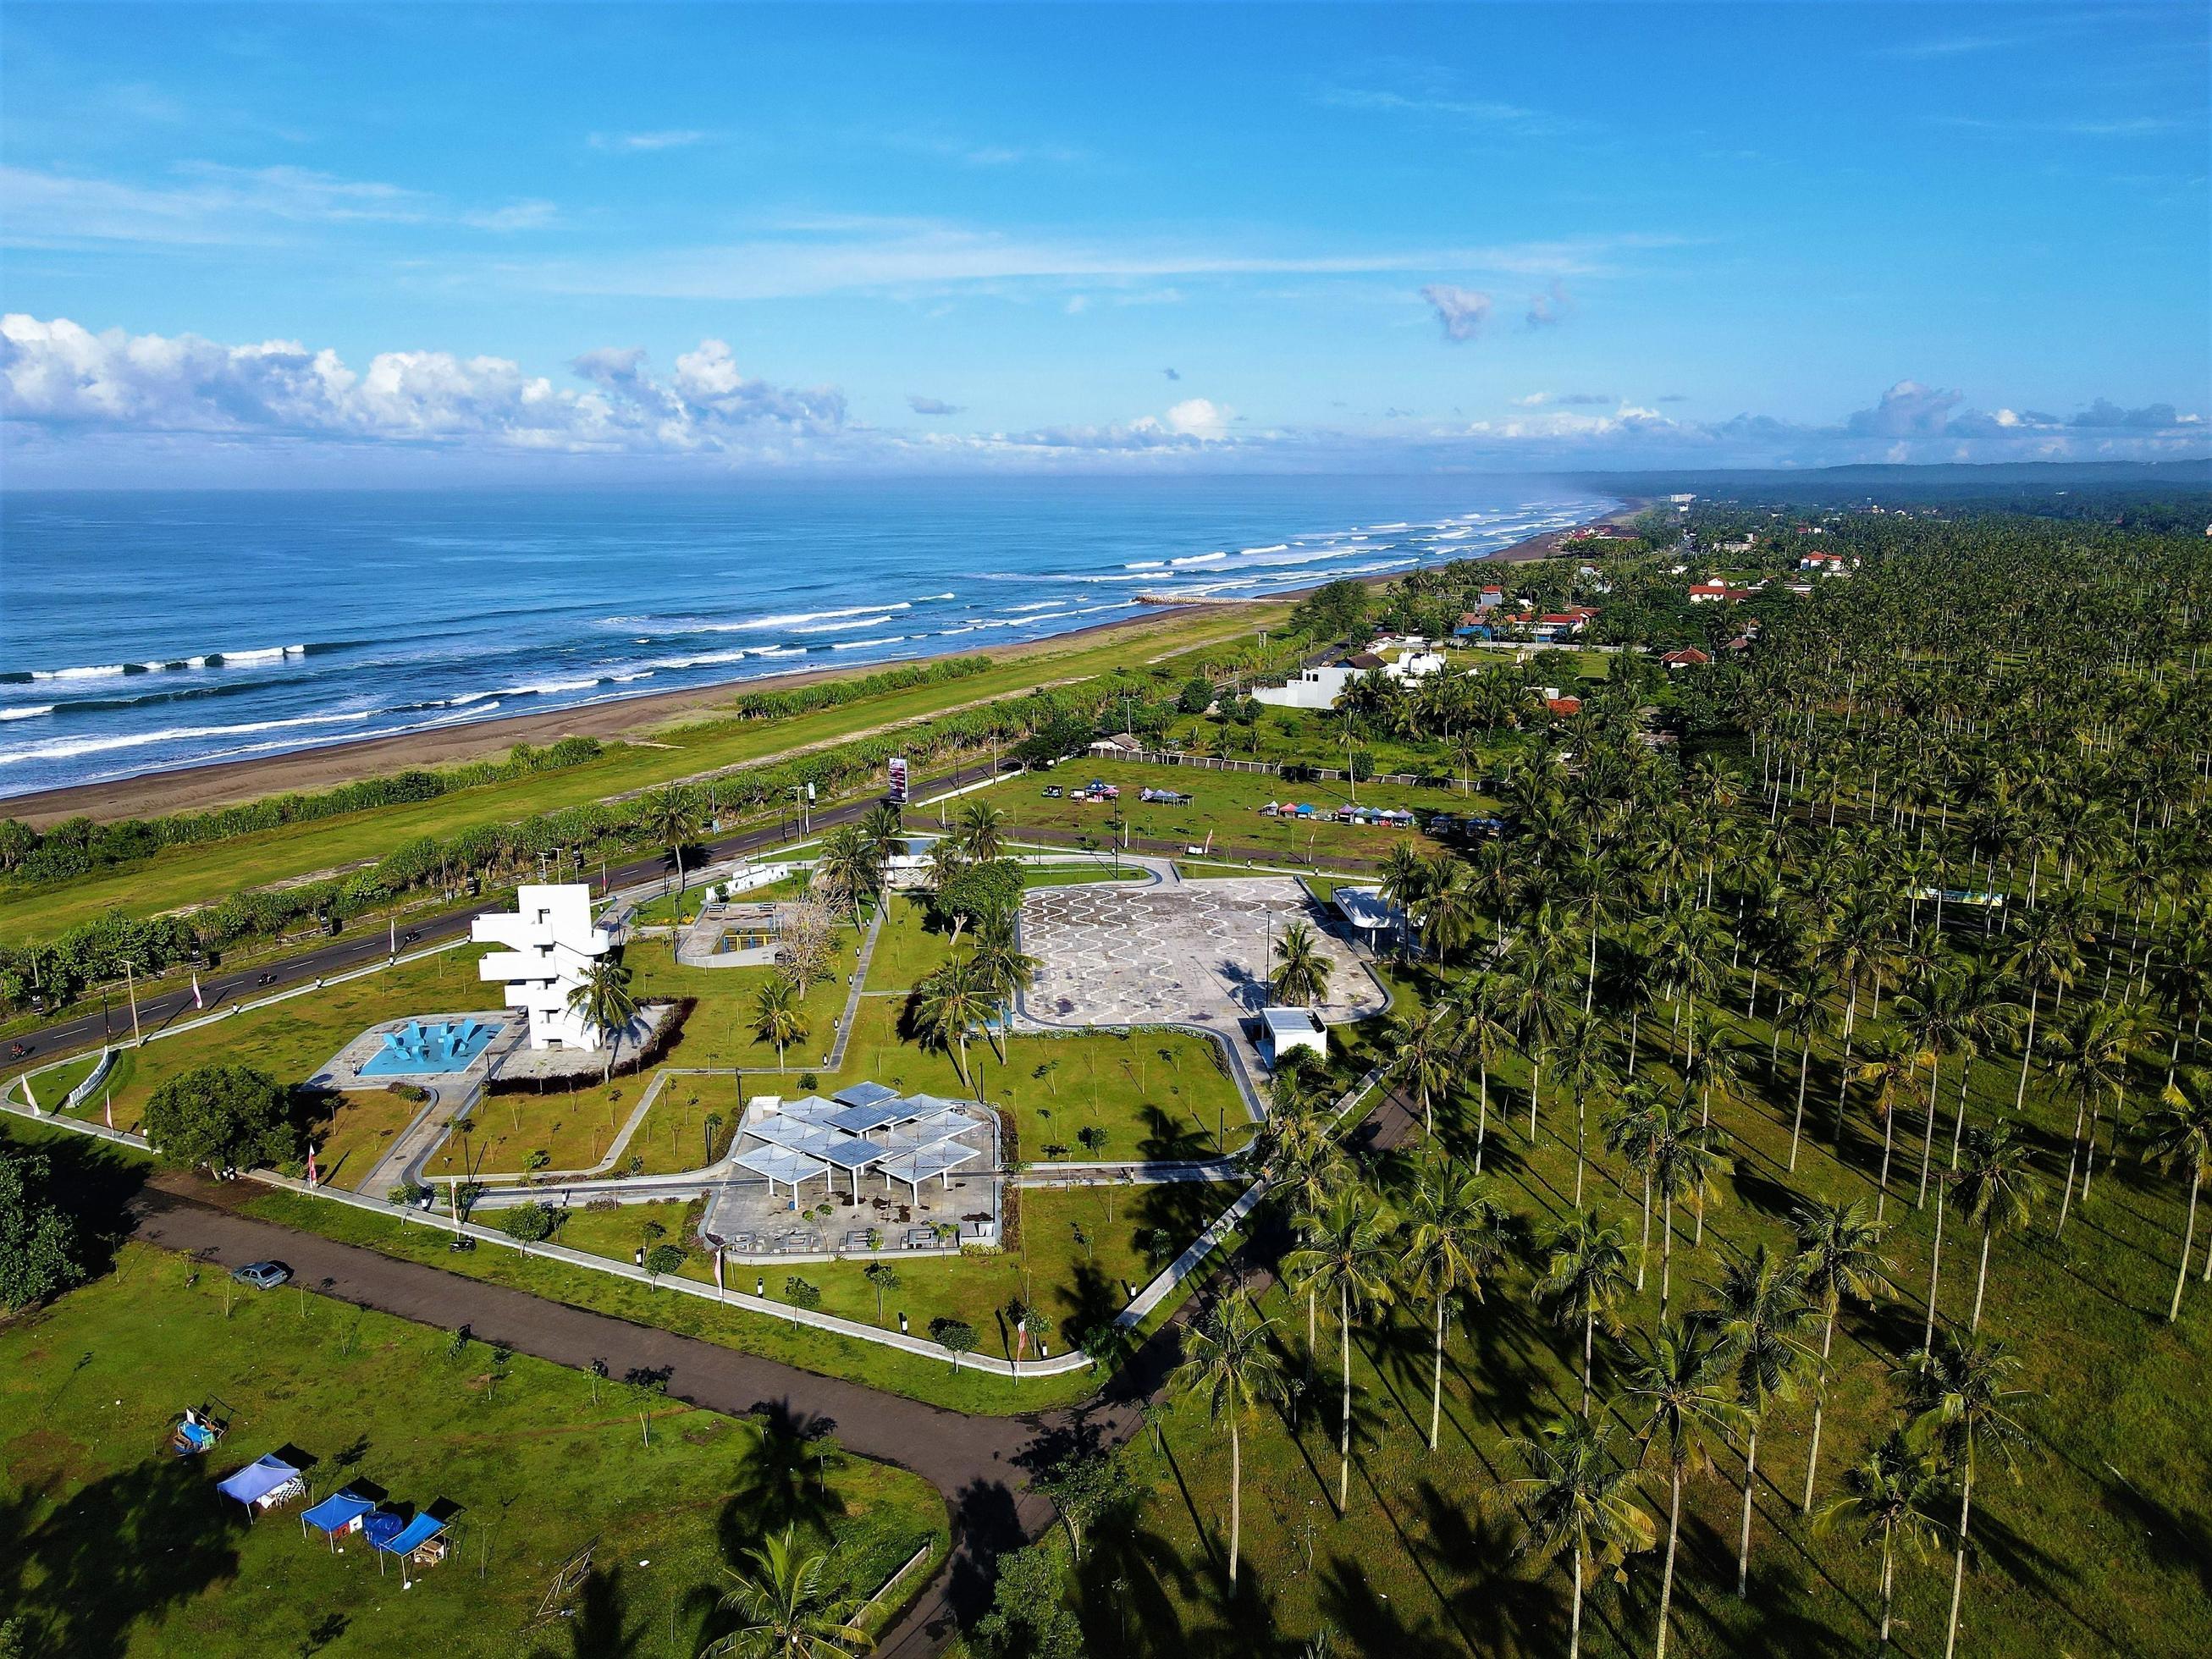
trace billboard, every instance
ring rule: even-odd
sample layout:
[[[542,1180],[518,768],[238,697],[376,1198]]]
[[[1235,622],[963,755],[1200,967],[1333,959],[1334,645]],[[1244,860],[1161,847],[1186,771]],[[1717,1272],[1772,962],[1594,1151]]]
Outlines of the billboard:
[[[889,799],[893,805],[902,805],[908,803],[909,797],[909,779],[908,760],[902,757],[891,757],[888,762],[889,782]]]

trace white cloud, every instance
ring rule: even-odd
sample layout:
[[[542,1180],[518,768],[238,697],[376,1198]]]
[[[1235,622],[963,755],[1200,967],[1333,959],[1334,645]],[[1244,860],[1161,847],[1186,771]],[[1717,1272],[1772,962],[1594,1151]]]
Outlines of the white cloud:
[[[1851,413],[1843,424],[1845,432],[1853,435],[1890,437],[1929,436],[1941,432],[1952,410],[1964,400],[1960,392],[1932,389],[1910,380],[1899,380],[1884,392],[1876,407]]]
[[[909,395],[907,400],[909,409],[916,415],[934,416],[956,415],[963,412],[963,407],[936,398],[917,395]]]
[[[1203,398],[1194,398],[1180,402],[1169,409],[1163,418],[1166,427],[1176,434],[1207,441],[1221,440],[1232,412]]]
[[[102,240],[179,246],[266,243],[298,227],[452,224],[500,232],[536,228],[555,222],[553,204],[530,199],[492,208],[458,208],[433,195],[381,181],[352,179],[289,165],[254,169],[186,161],[172,169],[177,182],[149,186],[14,167],[0,167],[0,195],[9,205],[0,237],[15,246]]]
[[[1543,293],[1532,296],[1524,319],[1527,327],[1534,330],[1556,325],[1575,309],[1574,301],[1561,282],[1555,279]]]
[[[1478,337],[1492,308],[1490,295],[1449,284],[1431,284],[1420,289],[1420,295],[1433,309],[1447,341],[1462,343]]]
[[[502,358],[406,350],[380,353],[357,374],[332,352],[283,340],[228,346],[195,337],[94,333],[70,321],[11,314],[0,320],[0,416],[38,428],[212,434],[242,438],[453,442],[500,448],[642,453],[738,449],[759,440],[834,434],[844,423],[844,398],[834,390],[798,391],[744,377],[726,343],[710,339],[678,358],[674,375],[664,382],[649,374],[641,349],[606,349],[582,354],[571,365],[587,389],[562,387]]]
[[[625,154],[648,153],[694,146],[702,142],[709,136],[703,131],[686,129],[612,133],[593,131],[586,139],[590,147],[601,151]]]

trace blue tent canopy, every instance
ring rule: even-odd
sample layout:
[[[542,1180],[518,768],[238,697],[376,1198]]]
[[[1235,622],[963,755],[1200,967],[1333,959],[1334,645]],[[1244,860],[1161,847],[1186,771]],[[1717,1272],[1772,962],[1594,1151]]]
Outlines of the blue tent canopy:
[[[349,1492],[340,1492],[308,1509],[301,1516],[302,1522],[329,1534],[337,1533],[374,1508],[374,1504]]]
[[[218,1484],[218,1491],[246,1505],[253,1505],[300,1478],[301,1472],[273,1454],[265,1455]]]
[[[419,1513],[396,1532],[374,1528],[374,1519],[388,1519],[397,1523],[398,1516],[382,1516],[371,1519],[370,1541],[376,1548],[401,1555],[409,1553],[444,1529],[444,1523],[425,1513]]]

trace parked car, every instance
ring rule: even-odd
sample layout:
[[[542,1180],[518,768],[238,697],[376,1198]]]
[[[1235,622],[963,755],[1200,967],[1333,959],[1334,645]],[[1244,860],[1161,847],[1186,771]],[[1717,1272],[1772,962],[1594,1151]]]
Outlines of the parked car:
[[[281,1286],[293,1276],[288,1265],[274,1261],[263,1261],[241,1266],[233,1271],[232,1278],[238,1282],[259,1290],[270,1290]]]
[[[1065,791],[1061,786],[1049,784],[1042,791],[1042,796],[1046,799],[1057,799],[1064,798]]]

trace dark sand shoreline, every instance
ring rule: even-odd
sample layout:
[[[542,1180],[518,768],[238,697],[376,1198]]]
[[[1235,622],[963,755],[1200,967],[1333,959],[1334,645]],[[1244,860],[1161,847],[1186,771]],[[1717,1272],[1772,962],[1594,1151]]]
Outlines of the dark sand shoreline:
[[[744,693],[791,689],[832,678],[852,678],[904,663],[987,653],[1000,663],[1063,650],[1094,636],[1259,605],[1293,603],[1313,589],[1308,586],[1252,600],[1145,606],[1139,612],[989,652],[957,652],[848,668],[808,669],[520,714],[246,758],[170,769],[0,799],[0,817],[11,817],[42,827],[79,815],[101,820],[162,817],[288,793],[320,792],[366,777],[417,769],[447,767],[502,754],[518,743],[544,746],[570,734],[635,741],[681,714],[706,711]],[[1482,562],[1517,563],[1554,556],[1571,528],[1534,535],[1486,556]],[[1633,501],[1588,523],[1618,520],[1640,507]],[[1378,587],[1401,572],[1364,577],[1367,585]]]

